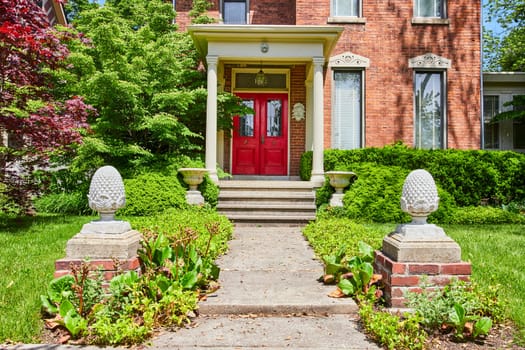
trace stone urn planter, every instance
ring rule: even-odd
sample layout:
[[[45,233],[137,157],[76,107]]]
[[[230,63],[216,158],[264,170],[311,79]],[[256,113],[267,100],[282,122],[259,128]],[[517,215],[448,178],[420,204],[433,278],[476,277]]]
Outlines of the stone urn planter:
[[[182,174],[184,182],[189,186],[189,190],[187,191],[186,198],[188,203],[194,205],[200,205],[204,203],[204,199],[200,193],[197,188],[204,180],[204,176],[207,172],[207,169],[201,168],[181,168],[177,171]]]
[[[326,174],[330,181],[330,185],[334,188],[336,192],[332,196],[330,200],[330,205],[335,206],[342,207],[343,205],[342,201],[343,197],[343,190],[349,185],[352,178],[356,176],[356,174],[352,172],[348,171],[327,171]]]

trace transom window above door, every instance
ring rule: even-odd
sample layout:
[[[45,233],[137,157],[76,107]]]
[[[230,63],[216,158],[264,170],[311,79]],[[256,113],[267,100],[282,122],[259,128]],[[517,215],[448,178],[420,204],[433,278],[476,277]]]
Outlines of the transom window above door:
[[[247,24],[248,0],[222,0],[222,16],[224,24]]]

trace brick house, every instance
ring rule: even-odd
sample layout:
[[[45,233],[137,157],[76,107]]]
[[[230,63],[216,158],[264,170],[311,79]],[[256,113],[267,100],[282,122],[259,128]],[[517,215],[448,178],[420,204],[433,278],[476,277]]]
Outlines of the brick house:
[[[236,175],[266,175],[292,178],[298,176],[300,155],[307,150],[314,150],[312,181],[317,184],[324,181],[323,148],[347,149],[385,145],[399,141],[421,148],[479,149],[481,145],[481,0],[401,0],[397,1],[343,0],[212,0],[213,5],[208,14],[218,20],[217,24],[191,25],[188,15],[192,0],[173,1],[180,29],[189,31],[207,67],[209,95],[207,105],[206,165],[215,179],[215,164]],[[236,118],[232,137],[216,131],[217,105],[217,91],[231,91],[242,97],[246,104],[254,108],[255,114]]]

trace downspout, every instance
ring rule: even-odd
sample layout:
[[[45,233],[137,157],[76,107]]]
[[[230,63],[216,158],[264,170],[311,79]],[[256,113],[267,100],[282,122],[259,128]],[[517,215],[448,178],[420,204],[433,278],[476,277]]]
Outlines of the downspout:
[[[483,97],[484,93],[483,74],[483,68],[484,62],[483,58],[484,54],[483,37],[483,5],[480,1],[480,51],[481,55],[480,60],[480,114],[481,112],[480,119],[481,123],[480,128],[481,135],[480,136],[480,149],[484,149],[484,132],[485,128],[484,115],[484,101]]]

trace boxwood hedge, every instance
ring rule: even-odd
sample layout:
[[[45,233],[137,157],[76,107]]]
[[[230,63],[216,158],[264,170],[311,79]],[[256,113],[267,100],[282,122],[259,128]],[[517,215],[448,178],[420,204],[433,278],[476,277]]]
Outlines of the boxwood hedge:
[[[355,164],[366,162],[386,166],[396,166],[409,171],[417,169],[425,169],[431,173],[437,185],[443,190],[451,194],[457,206],[476,206],[482,203],[499,204],[525,201],[525,154],[509,151],[459,150],[455,149],[439,150],[418,150],[399,143],[381,148],[367,148],[352,150],[326,150],[324,154],[324,163],[325,171],[336,170],[349,170],[354,171]],[[312,166],[312,151],[302,154],[300,174],[303,180],[309,180]]]

